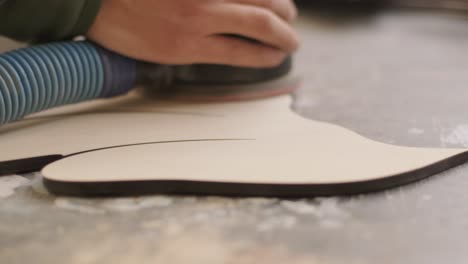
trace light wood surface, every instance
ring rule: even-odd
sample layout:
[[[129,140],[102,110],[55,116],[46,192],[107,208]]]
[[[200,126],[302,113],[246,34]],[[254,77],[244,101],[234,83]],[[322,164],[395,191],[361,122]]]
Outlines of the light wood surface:
[[[122,147],[96,151],[70,157],[47,166],[42,173],[49,180],[87,182],[146,180],[180,180],[246,183],[303,184],[344,183],[379,179],[421,168],[463,152],[463,149],[439,149],[402,147],[380,143],[363,137],[347,129],[331,124],[306,119],[296,114],[290,109],[291,99],[289,95],[256,101],[223,103],[186,103],[166,102],[143,98],[135,93],[113,104],[107,101],[100,112],[58,117],[59,112],[43,114],[43,123],[8,131],[0,139],[1,159],[6,160],[43,155],[58,154],[67,155],[88,150],[140,143],[172,141],[203,140],[194,142],[180,142]],[[86,109],[94,106],[87,104]]]

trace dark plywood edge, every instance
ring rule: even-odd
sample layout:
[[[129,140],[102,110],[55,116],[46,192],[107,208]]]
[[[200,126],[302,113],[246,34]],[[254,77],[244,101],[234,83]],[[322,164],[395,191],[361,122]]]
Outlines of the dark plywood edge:
[[[117,181],[115,182],[74,182],[58,181],[43,177],[44,186],[53,194],[65,196],[84,196],[88,197],[121,196],[132,196],[158,194],[199,195],[208,195],[238,197],[253,197],[257,196],[266,197],[276,197],[295,198],[325,196],[337,196],[352,195],[376,192],[401,186],[415,182],[429,177],[466,163],[468,160],[468,151],[415,170],[374,180],[334,184],[259,184],[243,183],[196,181],[172,180]]]

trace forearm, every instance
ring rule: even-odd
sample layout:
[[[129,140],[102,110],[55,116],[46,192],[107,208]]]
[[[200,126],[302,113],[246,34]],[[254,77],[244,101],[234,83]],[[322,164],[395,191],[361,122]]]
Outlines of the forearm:
[[[102,0],[43,0],[39,1],[35,0],[0,0],[0,34],[16,40],[31,42],[41,42],[61,40],[71,38],[78,35],[85,34],[93,22],[100,8]]]

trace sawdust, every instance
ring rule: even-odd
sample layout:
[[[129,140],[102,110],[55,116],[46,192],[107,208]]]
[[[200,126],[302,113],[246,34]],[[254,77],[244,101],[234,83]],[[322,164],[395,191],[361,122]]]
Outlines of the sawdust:
[[[21,176],[15,175],[11,175],[13,176],[6,176],[0,177],[0,199],[2,198],[6,198],[13,195],[15,193],[15,189],[19,187],[24,185],[29,184],[29,180]]]

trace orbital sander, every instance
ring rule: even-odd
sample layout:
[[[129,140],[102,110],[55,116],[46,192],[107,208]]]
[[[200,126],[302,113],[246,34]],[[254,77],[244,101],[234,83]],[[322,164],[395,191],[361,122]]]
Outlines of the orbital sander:
[[[143,87],[144,93],[159,98],[188,101],[225,101],[257,99],[289,93],[298,86],[298,80],[289,76],[292,65],[290,57],[280,65],[272,68],[248,68],[219,65],[198,64],[190,65],[169,65],[153,64],[134,60],[113,52],[87,41],[63,42],[33,46],[8,52],[0,55],[0,125],[20,119],[29,114],[59,106],[81,102],[98,98],[108,98],[125,94],[135,87]]]

